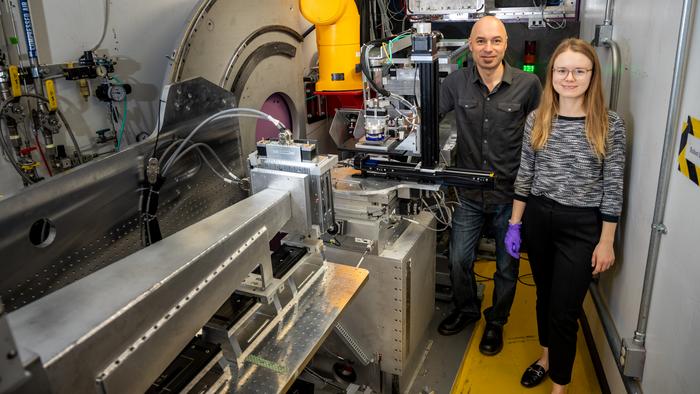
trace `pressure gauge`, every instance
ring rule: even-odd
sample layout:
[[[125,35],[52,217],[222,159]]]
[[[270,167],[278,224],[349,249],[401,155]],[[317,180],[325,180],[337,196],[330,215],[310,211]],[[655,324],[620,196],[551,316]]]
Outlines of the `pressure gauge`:
[[[108,95],[110,99],[110,100],[118,102],[124,101],[128,92],[127,92],[126,88],[122,85],[112,85],[108,90]]]
[[[115,85],[108,83],[102,83],[97,89],[95,94],[97,98],[103,101],[108,102],[120,102],[126,100],[126,95],[131,93],[131,87],[129,84]]]
[[[97,65],[95,69],[96,71],[97,76],[101,77],[105,77],[107,74],[107,69],[105,66],[101,65]]]

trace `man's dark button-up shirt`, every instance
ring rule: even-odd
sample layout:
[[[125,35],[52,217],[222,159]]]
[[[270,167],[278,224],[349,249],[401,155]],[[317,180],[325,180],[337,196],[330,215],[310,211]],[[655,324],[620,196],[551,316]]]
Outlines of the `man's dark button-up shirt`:
[[[495,191],[463,190],[461,194],[466,198],[496,204],[513,202],[513,186],[519,166],[524,125],[527,115],[537,107],[542,89],[539,79],[535,76],[512,67],[504,62],[505,67],[501,82],[490,92],[487,86],[483,83],[475,65],[471,64],[448,75],[442,83],[439,107],[441,116],[454,109],[457,128],[457,166],[465,169],[494,171],[497,180]]]

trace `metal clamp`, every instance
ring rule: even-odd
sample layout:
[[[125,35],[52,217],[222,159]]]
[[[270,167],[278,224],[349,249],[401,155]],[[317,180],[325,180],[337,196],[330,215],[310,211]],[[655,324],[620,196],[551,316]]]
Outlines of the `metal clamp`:
[[[663,234],[667,234],[668,233],[668,229],[667,226],[662,223],[655,223],[657,224],[652,224],[652,230],[659,232]]]

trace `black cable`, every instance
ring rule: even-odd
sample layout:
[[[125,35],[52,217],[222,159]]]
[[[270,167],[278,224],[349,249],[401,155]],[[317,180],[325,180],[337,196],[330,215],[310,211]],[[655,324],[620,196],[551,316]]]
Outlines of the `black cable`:
[[[74,145],[75,150],[78,154],[78,159],[80,164],[83,164],[82,155],[78,144],[74,134],[69,124],[63,114],[59,109],[54,112],[58,115]],[[19,96],[10,98],[4,101],[0,106],[0,114],[4,112],[4,108],[12,101],[21,97],[29,97],[37,99],[47,103],[50,101],[46,98],[35,94],[28,93],[24,93]]]
[[[370,85],[375,91],[383,96],[390,96],[390,94],[387,90],[383,88],[378,86],[375,82],[368,64],[369,62],[368,55],[369,49],[374,47],[378,43],[380,44],[384,41],[380,39],[381,40],[376,40],[370,41],[365,44],[361,47],[360,61],[361,67],[362,72]]]
[[[364,75],[374,90],[378,93],[384,96],[388,97],[392,94],[384,88],[378,86],[374,80],[369,65],[369,50],[377,45],[395,38],[399,36],[410,32],[412,30],[407,30],[399,34],[374,40],[368,42],[362,45],[361,49],[360,58],[360,62],[361,70]]]
[[[524,274],[519,276],[517,281],[526,286],[534,287],[536,286],[535,283],[528,283],[524,282],[523,279],[524,278],[533,276],[532,273],[528,273],[530,274]],[[534,282],[534,277],[533,278],[533,282]]]
[[[14,153],[11,147],[11,143],[5,140],[4,132],[0,129],[0,145],[5,154],[15,170],[28,184],[32,184],[36,182],[28,177],[21,169],[14,157]],[[74,147],[78,155],[78,160],[81,165],[83,163],[82,156],[82,152],[81,152],[74,134],[67,121],[60,110],[56,111],[74,145]],[[35,94],[25,93],[16,97],[11,97],[4,101],[0,105],[0,114],[4,113],[4,109],[9,103],[22,97],[31,97],[45,102],[49,102],[46,98]]]
[[[305,38],[315,30],[316,26],[315,25],[311,25],[302,35],[302,38]]]
[[[314,371],[309,367],[307,367],[303,369],[305,371],[311,375],[322,381],[322,382],[342,391],[344,393],[346,389],[326,378],[321,375],[315,371]]]
[[[11,165],[27,184],[32,184],[36,182],[28,176],[20,167],[14,156],[13,150],[11,147],[11,143],[7,142],[5,138],[4,131],[0,130],[0,144],[2,149]]]
[[[110,100],[109,104],[109,108],[110,116],[109,115],[111,126],[112,126],[112,130],[115,136],[115,138],[118,134],[115,123],[115,121],[119,121],[115,112],[116,110],[114,106]]]
[[[493,281],[494,279],[493,277],[489,277],[481,275],[475,272],[474,271],[475,276],[476,276],[483,279],[484,280],[477,280],[477,282],[482,282]]]
[[[526,286],[533,287],[537,286],[533,283],[528,283],[524,281],[523,282],[523,278],[531,277],[534,275],[531,273],[527,273],[529,274],[525,274],[518,276],[517,281]],[[493,277],[489,277],[481,275],[475,272],[474,271],[475,276],[483,279],[481,280],[477,280],[477,282],[484,282],[493,281],[494,279]],[[520,257],[521,262],[522,261],[529,262],[529,259],[524,257]],[[494,260],[488,260],[491,261],[496,261]]]
[[[156,138],[155,140],[153,152],[151,157],[155,157],[156,155],[157,148],[159,139],[160,127],[160,121],[161,105],[165,102],[161,99],[159,99],[158,109],[156,114],[157,118],[156,131]]]

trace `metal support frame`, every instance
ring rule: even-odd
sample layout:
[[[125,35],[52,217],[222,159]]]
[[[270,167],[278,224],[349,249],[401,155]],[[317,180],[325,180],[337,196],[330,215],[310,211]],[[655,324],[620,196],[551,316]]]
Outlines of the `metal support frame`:
[[[9,315],[10,325],[17,338],[23,362],[29,355],[28,350],[37,353],[43,361],[52,389],[57,392],[89,392],[95,390],[95,381],[104,392],[145,391],[157,377],[251,271],[269,256],[268,241],[291,216],[290,194],[286,191],[268,189],[260,192],[151,246],[129,256],[91,275],[14,312]]]
[[[417,5],[415,0],[408,0],[408,14],[414,16],[428,16],[439,19],[443,21],[475,21],[485,15],[492,15],[504,20],[526,21],[531,17],[542,17],[543,13],[545,18],[578,18],[579,5],[577,0],[570,4],[567,2],[559,6],[549,6],[542,12],[541,8],[537,6],[521,7],[496,7],[496,2],[492,0],[475,1],[470,4],[464,4],[467,2],[461,2],[446,0],[433,0],[429,1],[421,0]]]
[[[420,110],[421,122],[420,147],[422,168],[434,168],[438,164],[439,152],[439,137],[438,139],[439,125],[438,113],[439,107],[439,88],[438,59],[434,57],[429,61],[416,61],[419,71],[421,98],[420,96],[421,106]]]

